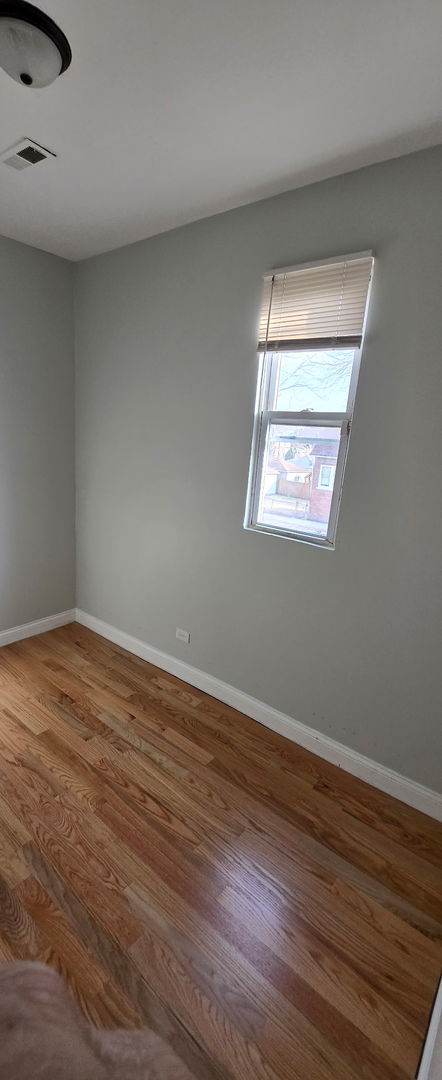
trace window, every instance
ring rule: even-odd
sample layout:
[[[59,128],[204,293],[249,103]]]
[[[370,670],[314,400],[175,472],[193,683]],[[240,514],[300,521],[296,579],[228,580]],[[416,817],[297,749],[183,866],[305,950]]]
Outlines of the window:
[[[335,473],[335,466],[331,465],[321,464],[319,468],[319,472],[318,487],[320,490],[331,491],[333,490]]]
[[[373,263],[371,252],[363,253],[275,272],[265,277],[260,319],[259,342],[260,369],[245,527],[260,531],[333,548],[356,390],[363,332]]]

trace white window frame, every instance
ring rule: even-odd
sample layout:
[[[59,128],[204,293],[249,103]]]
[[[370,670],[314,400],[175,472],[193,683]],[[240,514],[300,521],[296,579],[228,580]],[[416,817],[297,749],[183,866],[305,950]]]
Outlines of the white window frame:
[[[274,401],[276,374],[276,364],[272,357],[284,352],[283,348],[274,353],[265,351],[258,353],[259,367],[245,520],[244,528],[254,531],[332,550],[335,546],[337,524],[342,495],[343,482],[353,417],[355,399],[358,381],[373,271],[367,293],[364,323],[359,347],[348,345],[355,350],[346,411],[333,413],[304,411],[296,412],[277,411],[267,406]],[[260,523],[258,519],[263,464],[268,432],[271,424],[308,427],[340,427],[340,441],[338,455],[335,465],[335,477],[327,533],[325,537]],[[348,255],[275,269],[269,272],[274,275],[365,257],[374,257],[371,250]],[[330,349],[330,342],[315,345],[316,350]],[[313,351],[312,344],[305,343],[301,347],[306,351]],[[345,345],[341,342],[338,348],[343,349]]]
[[[334,485],[335,481],[335,476],[336,468],[334,463],[329,464],[327,463],[322,463],[319,467],[318,485],[317,486],[318,490],[325,491],[329,491],[333,490]],[[331,470],[331,483],[323,483],[322,478],[322,472],[324,468]]]

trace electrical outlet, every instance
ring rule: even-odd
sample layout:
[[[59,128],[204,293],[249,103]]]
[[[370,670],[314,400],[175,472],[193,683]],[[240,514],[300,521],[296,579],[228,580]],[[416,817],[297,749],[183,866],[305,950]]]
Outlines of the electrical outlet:
[[[180,628],[176,628],[176,638],[188,644],[190,643],[190,632]]]

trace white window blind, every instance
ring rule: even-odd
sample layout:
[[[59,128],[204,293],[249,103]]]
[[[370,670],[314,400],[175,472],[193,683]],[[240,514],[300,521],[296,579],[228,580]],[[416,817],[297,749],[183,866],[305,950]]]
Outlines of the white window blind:
[[[315,266],[278,273],[265,277],[259,331],[259,345],[261,349],[285,351],[309,347],[337,347],[341,345],[360,346],[373,258],[365,255]]]

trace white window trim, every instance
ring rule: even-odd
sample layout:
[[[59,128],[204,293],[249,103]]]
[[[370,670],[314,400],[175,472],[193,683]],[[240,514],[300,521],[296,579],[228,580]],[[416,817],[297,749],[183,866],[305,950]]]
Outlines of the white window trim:
[[[346,413],[290,412],[269,411],[265,408],[270,396],[270,382],[274,370],[265,352],[258,352],[259,366],[247,496],[244,529],[331,550],[335,549],[337,523],[342,496],[343,482],[352,424],[355,399],[359,375],[373,273],[368,287],[364,321],[360,347],[355,349]],[[341,433],[339,451],[335,466],[335,479],[326,538],[306,533],[258,523],[260,492],[260,481],[268,428],[271,423],[320,427],[340,427]],[[272,275],[362,257],[373,256],[372,250],[359,253],[269,271]]]

